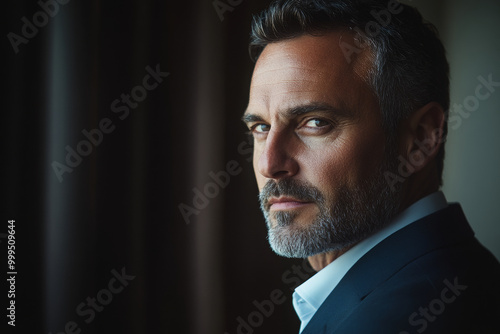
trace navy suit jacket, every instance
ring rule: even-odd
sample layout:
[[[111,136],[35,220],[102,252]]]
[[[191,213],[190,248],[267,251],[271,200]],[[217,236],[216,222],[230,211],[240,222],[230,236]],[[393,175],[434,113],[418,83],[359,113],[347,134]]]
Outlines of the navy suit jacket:
[[[500,334],[500,265],[497,259],[478,242],[464,215],[459,204],[451,204],[446,208],[419,220],[398,231],[381,242],[361,258],[347,273],[317,311],[301,334],[361,334],[378,333],[382,334],[435,333]]]

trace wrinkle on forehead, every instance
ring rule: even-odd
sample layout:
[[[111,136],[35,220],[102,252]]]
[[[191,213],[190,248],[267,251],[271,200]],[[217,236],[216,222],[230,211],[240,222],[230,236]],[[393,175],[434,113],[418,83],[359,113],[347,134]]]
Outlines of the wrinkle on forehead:
[[[255,72],[267,72],[270,79],[276,74],[284,70],[310,71],[320,79],[323,77],[331,74],[332,72],[318,71],[317,63],[323,63],[336,68],[336,72],[340,75],[347,75],[354,74],[368,83],[369,75],[373,66],[373,53],[370,47],[366,47],[360,50],[357,46],[359,42],[355,42],[355,36],[352,32],[345,30],[340,30],[327,33],[320,36],[304,35],[288,40],[271,43],[265,47],[255,67]],[[342,50],[341,43],[359,51],[348,54],[349,50],[347,49]],[[259,60],[264,57],[267,59],[264,65],[260,66]],[[323,67],[322,70],[328,70],[328,67]],[[275,52],[278,48],[280,52]]]
[[[346,94],[356,96],[361,91],[371,90],[368,84],[368,78],[372,64],[371,50],[367,47],[359,53],[350,54],[351,61],[348,61],[340,46],[340,42],[348,43],[355,47],[354,34],[347,31],[333,31],[320,36],[305,35],[288,40],[272,43],[265,47],[257,62],[252,79],[250,95],[250,103],[261,104],[259,110],[263,107],[267,110],[274,109],[290,103],[295,103],[299,100],[324,100],[329,98],[325,95],[331,95],[340,100],[344,99]],[[330,86],[331,90],[323,89]],[[294,101],[289,101],[293,96]]]

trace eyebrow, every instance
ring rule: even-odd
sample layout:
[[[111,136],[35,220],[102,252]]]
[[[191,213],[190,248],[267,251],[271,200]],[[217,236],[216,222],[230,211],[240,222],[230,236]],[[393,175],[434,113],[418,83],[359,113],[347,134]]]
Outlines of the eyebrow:
[[[245,112],[241,119],[244,123],[250,123],[259,122],[263,121],[263,118],[261,116],[254,114],[250,114]]]
[[[285,110],[278,112],[285,118],[290,118],[313,112],[325,112],[334,114],[340,116],[346,116],[350,114],[346,109],[342,108],[342,109],[334,107],[329,104],[321,102],[315,102],[306,104],[295,106]],[[244,123],[260,122],[265,120],[262,117],[256,114],[248,113],[246,110],[241,119]]]

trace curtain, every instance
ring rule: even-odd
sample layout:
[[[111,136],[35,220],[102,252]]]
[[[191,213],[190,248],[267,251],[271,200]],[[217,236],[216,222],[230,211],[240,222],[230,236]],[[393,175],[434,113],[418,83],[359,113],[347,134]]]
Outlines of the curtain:
[[[280,276],[297,261],[282,260],[272,254],[267,245],[265,225],[258,209],[257,192],[251,165],[251,150],[240,119],[248,101],[248,89],[253,65],[248,56],[247,47],[251,15],[264,8],[269,1],[199,1],[185,2],[153,1],[84,1],[43,0],[10,2],[5,13],[4,55],[8,58],[4,80],[7,85],[3,125],[5,205],[1,233],[6,237],[8,220],[15,220],[16,244],[16,292],[15,329],[4,322],[6,329],[21,333],[147,333],[233,333],[275,329],[274,333],[295,331],[298,324],[289,300],[266,316],[255,305],[269,299],[274,289],[289,289]],[[1,238],[2,253],[7,254],[7,239]],[[3,298],[4,311],[12,299]]]

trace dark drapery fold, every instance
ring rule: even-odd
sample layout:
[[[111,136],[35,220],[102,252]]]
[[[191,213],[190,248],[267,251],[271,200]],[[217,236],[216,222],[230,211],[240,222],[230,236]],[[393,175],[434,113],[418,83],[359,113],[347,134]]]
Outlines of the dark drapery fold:
[[[252,65],[246,51],[250,12],[255,12],[258,4],[239,4],[221,9],[206,1],[173,4],[168,2],[62,2],[48,1],[41,4],[16,3],[11,5],[8,29],[22,36],[24,22],[47,17],[27,43],[18,44],[18,53],[9,48],[8,83],[6,123],[7,152],[6,187],[14,194],[6,204],[6,218],[17,220],[20,270],[17,326],[21,331],[56,333],[73,330],[91,333],[112,332],[129,333],[159,332],[210,333],[237,332],[237,317],[249,312],[259,287],[249,269],[230,249],[240,242],[232,239],[232,234],[246,229],[238,215],[242,208],[230,203],[228,196],[237,197],[239,184],[243,183],[253,191],[241,198],[252,206],[245,206],[247,221],[253,225],[252,216],[258,222],[260,239],[265,230],[256,208],[247,143],[245,156],[238,152],[243,130],[238,120],[246,104],[248,82]],[[261,246],[249,252],[252,258],[269,252],[264,240],[259,240]],[[182,203],[192,211],[181,211]],[[233,174],[226,180],[228,167]]]

